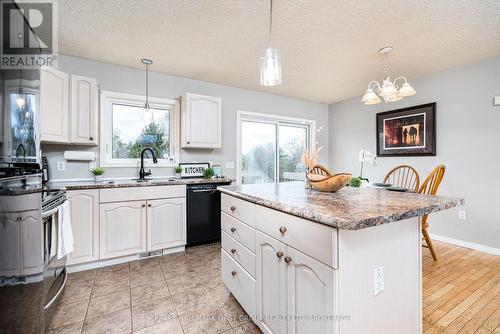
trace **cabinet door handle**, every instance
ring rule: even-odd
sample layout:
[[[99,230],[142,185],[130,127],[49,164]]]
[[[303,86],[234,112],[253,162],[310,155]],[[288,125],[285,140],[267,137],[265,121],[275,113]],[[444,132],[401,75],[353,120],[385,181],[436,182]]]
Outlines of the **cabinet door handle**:
[[[236,209],[236,207],[235,206],[231,206],[230,209],[233,213]]]
[[[284,254],[283,253],[282,251],[278,251],[276,254],[276,255],[280,260],[282,258]]]
[[[284,234],[287,230],[288,229],[284,226],[282,226],[279,228],[279,232],[282,234]]]
[[[236,271],[232,271],[231,274],[233,277],[237,275],[237,272]]]
[[[188,146],[190,143],[190,141],[187,141]]]
[[[231,249],[231,253],[234,254],[236,253],[236,249]]]
[[[285,263],[289,264],[292,260],[293,259],[289,256],[286,256],[284,259]]]
[[[147,205],[143,204],[142,203],[142,207],[145,207]]]
[[[233,233],[236,232],[236,228],[233,227],[229,230]]]
[[[93,141],[94,139],[95,138],[91,136],[90,138],[89,136],[89,140]]]
[[[149,204],[148,203],[148,207],[151,207],[153,205]]]

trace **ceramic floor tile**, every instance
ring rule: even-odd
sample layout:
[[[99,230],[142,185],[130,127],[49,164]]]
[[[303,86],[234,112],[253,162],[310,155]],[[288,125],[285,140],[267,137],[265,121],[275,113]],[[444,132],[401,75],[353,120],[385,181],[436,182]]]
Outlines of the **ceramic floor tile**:
[[[169,290],[165,281],[162,278],[161,280],[153,281],[149,284],[138,286],[140,287],[135,287],[131,289],[131,294],[132,306],[134,307],[140,304],[151,301],[157,299],[159,299],[170,296]]]
[[[130,308],[130,292],[127,290],[119,292],[110,294],[102,296],[93,296],[90,301],[87,313],[87,319],[93,318],[98,316],[116,312],[120,310]]]
[[[136,287],[147,284],[152,282],[163,281],[163,283],[165,279],[162,271],[160,267],[156,267],[154,268],[148,269],[141,271],[137,271],[131,274],[130,277],[130,283],[131,287]]]
[[[232,298],[232,295],[225,285],[221,280],[220,282],[210,288],[209,291],[210,294],[216,303],[217,305],[225,303],[228,299]]]
[[[110,294],[112,293],[130,289],[129,277],[124,277],[126,278],[122,278],[110,280],[96,280],[92,292],[92,296],[100,296]]]
[[[150,258],[138,260],[130,262],[130,271],[131,273],[135,271],[143,271],[143,270],[155,268],[160,266],[160,263],[157,256],[156,257]]]
[[[180,293],[172,296],[172,300],[179,316],[188,314],[193,313],[201,309],[205,309],[216,304],[208,292],[199,293],[193,292]]]
[[[100,334],[104,333],[109,334],[113,334],[130,333],[132,329],[131,320],[131,309],[124,309],[124,310],[90,319],[86,319],[83,326],[82,334]]]
[[[223,332],[223,334],[260,334],[262,333],[258,327],[252,322],[249,322],[231,329],[227,331]]]
[[[82,301],[64,305],[61,306],[56,309],[49,325],[49,328],[55,328],[74,323],[81,322],[84,320],[88,305],[89,301],[85,300],[86,301]]]
[[[198,276],[195,272],[189,272],[185,274],[171,279],[167,279],[166,282],[171,294],[173,295],[176,294],[189,291],[197,287],[200,282]]]
[[[94,270],[90,270],[74,273],[72,273],[68,274],[67,285],[72,285],[73,283],[92,282],[94,281],[97,271],[96,269],[92,269]]]
[[[45,334],[80,334],[83,326],[83,322],[79,322],[79,323],[72,324],[48,330]]]
[[[135,331],[159,323],[176,318],[176,312],[170,297],[166,297],[164,298],[147,302],[136,306],[132,308],[132,312],[133,330]]]
[[[88,300],[90,297],[94,283],[94,280],[90,281],[75,282],[66,285],[64,292],[61,299],[60,304],[61,305],[67,304],[79,301]]]
[[[132,332],[135,334],[183,334],[183,331],[180,322],[177,318],[173,318],[157,324]]]
[[[158,259],[161,264],[166,263],[177,261],[183,261],[187,260],[185,254],[185,252],[179,252],[177,253],[169,254],[158,257]]]
[[[235,298],[230,298],[220,305],[218,305],[224,316],[231,326],[231,327],[235,327],[250,321],[252,320],[248,314],[244,310],[240,305]]]
[[[228,322],[224,318],[223,314],[221,312],[215,305],[209,307],[202,310],[189,314],[183,316],[179,316],[183,329],[186,334],[212,334],[219,333],[231,328]]]

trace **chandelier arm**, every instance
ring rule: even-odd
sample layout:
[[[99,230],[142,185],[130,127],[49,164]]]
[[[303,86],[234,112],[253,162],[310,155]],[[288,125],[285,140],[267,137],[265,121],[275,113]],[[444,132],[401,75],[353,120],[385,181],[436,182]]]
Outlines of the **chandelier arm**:
[[[368,89],[371,89],[377,92],[379,92],[381,89],[381,87],[379,83],[377,83],[379,82],[374,80],[372,81],[368,84]]]
[[[403,84],[408,82],[407,78],[403,76],[400,76],[396,78],[393,82],[393,83],[396,88],[397,89],[401,88],[400,87],[396,85],[396,81],[400,79],[405,81],[404,82]]]

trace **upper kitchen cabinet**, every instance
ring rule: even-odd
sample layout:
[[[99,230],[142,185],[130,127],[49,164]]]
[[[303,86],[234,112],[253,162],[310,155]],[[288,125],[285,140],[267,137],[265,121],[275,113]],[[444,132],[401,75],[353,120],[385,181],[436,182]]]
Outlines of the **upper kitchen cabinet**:
[[[41,82],[40,95],[40,130],[42,142],[61,143],[69,143],[69,119],[68,115],[69,91],[69,74],[47,67],[42,67],[40,77]]]
[[[222,147],[222,103],[221,98],[190,93],[186,93],[181,105],[182,109],[181,115],[182,129],[181,134],[182,138],[181,142],[182,148],[205,148],[210,149]]]
[[[41,142],[87,145],[98,145],[98,85],[96,79],[77,75],[71,75],[45,66],[41,71],[41,101],[40,122]]]
[[[70,101],[71,105],[70,126],[70,142],[74,144],[97,145],[98,141],[98,87],[97,80],[93,78],[76,75],[71,75],[71,88]]]

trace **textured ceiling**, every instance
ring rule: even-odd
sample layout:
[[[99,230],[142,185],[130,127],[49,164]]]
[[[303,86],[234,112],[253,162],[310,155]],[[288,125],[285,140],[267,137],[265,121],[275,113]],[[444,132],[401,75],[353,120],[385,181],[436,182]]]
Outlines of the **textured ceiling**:
[[[273,46],[280,49],[282,60],[283,84],[276,87],[260,87],[259,82],[259,59],[267,45],[269,1],[264,0],[59,0],[60,53],[133,67],[140,67],[139,58],[150,57],[156,62],[151,69],[163,73],[326,103],[362,95],[369,80],[381,79],[383,62],[376,50],[388,44],[395,48],[390,58],[390,72],[394,75],[403,74],[411,80],[441,70],[491,57],[500,54],[500,0],[378,0],[325,0],[319,1],[275,0]]]

